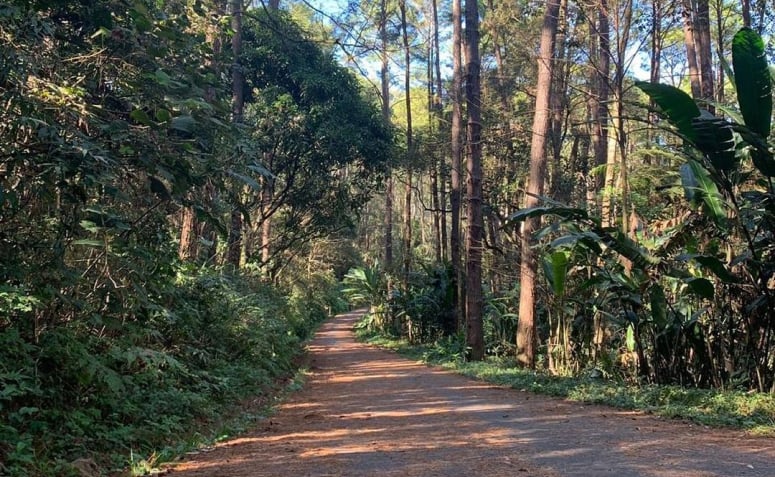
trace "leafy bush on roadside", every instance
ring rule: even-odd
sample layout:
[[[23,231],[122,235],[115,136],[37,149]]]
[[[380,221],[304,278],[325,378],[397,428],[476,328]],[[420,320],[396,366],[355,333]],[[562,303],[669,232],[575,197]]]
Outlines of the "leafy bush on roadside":
[[[0,328],[0,474],[12,476],[33,475],[68,475],[68,463],[80,458],[94,459],[104,468],[125,468],[131,455],[147,455],[190,434],[193,425],[206,426],[237,400],[266,392],[278,377],[289,373],[301,345],[321,320],[340,306],[335,280],[327,276],[313,276],[309,282],[292,287],[285,293],[248,276],[223,274],[220,270],[180,271],[175,281],[165,288],[148,309],[138,311],[134,321],[126,321],[119,330],[92,326],[79,320],[62,323],[29,336],[18,321]],[[21,301],[5,300],[6,308]],[[109,318],[94,316],[94,322]],[[33,314],[34,308],[20,311]]]

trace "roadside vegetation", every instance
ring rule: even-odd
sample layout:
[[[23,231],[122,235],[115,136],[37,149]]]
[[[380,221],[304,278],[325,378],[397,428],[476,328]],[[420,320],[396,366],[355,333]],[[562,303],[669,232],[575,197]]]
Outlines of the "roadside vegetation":
[[[775,157],[772,144],[772,80],[761,35],[751,28],[741,28],[731,38],[730,86],[736,94],[722,106],[691,96],[681,88],[656,82],[633,81],[626,105],[634,115],[653,116],[642,141],[655,147],[649,164],[661,163],[668,172],[642,191],[649,199],[637,207],[635,190],[612,206],[622,212],[621,220],[588,202],[541,196],[535,204],[492,218],[481,301],[459,268],[416,256],[414,268],[378,265],[352,270],[345,278],[345,292],[354,300],[371,306],[361,327],[418,359],[449,367],[468,375],[517,388],[690,419],[703,424],[733,426],[772,436],[775,423],[775,195]],[[651,226],[626,211],[633,206],[652,214]],[[514,261],[522,266],[520,279]]]
[[[391,146],[390,133],[353,75],[303,33],[287,12],[239,8],[240,2],[11,0],[0,5],[0,389],[0,475],[11,477],[97,475],[128,471],[139,474],[175,454],[241,427],[239,414],[258,415],[296,369],[302,345],[320,321],[340,310],[339,280],[346,269],[360,263],[350,244],[355,212],[378,186]]]
[[[546,2],[546,12],[534,2],[405,0],[330,2],[322,9],[302,0],[8,0],[0,4],[0,474],[14,477],[76,474],[84,464],[96,475],[129,468],[138,473],[180,450],[222,434],[222,416],[245,399],[270,400],[276,386],[294,372],[297,353],[319,321],[343,308],[340,293],[370,308],[365,327],[371,332],[408,342],[417,356],[508,385],[772,433],[775,378],[775,144],[772,140],[772,77],[766,60],[774,17],[763,2],[686,2],[684,12],[672,2]],[[650,82],[634,80],[633,51],[650,62]]]
[[[636,385],[615,379],[608,379],[593,370],[583,376],[563,376],[553,375],[544,370],[530,370],[519,366],[513,358],[490,357],[483,361],[472,362],[465,360],[465,345],[462,338],[445,339],[429,344],[413,344],[405,339],[376,332],[368,328],[369,317],[365,317],[356,328],[356,334],[360,340],[377,346],[395,351],[405,357],[452,371],[479,380],[524,391],[564,398],[574,401],[642,411],[667,418],[684,419],[701,425],[738,428],[755,435],[775,437],[775,397],[771,394],[752,393],[741,390],[726,390],[704,389],[659,385]]]

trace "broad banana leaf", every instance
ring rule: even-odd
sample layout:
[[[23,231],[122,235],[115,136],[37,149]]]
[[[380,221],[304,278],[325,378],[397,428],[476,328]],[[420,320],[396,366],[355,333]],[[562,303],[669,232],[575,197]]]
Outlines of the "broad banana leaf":
[[[546,256],[545,256],[543,261],[545,276],[555,295],[555,296],[560,297],[564,296],[567,274],[568,263],[569,263],[567,255],[564,251],[556,251]]]
[[[764,43],[760,35],[750,28],[743,28],[734,36],[732,49],[734,76],[740,109],[746,125],[753,131],[764,138],[768,137],[770,133],[772,112],[772,82],[765,54]]]
[[[658,330],[663,329],[667,323],[667,302],[663,288],[657,283],[656,283],[650,287],[649,291],[652,319]]]
[[[713,299],[715,292],[713,284],[711,281],[705,278],[699,278],[696,277],[685,280],[686,285],[688,286],[688,290],[692,293],[702,298]]]
[[[526,220],[530,218],[539,217],[546,215],[556,215],[564,219],[575,220],[573,219],[589,220],[590,217],[585,209],[559,206],[540,206],[530,208],[522,209],[516,212],[507,218],[507,222],[517,222]]]
[[[687,199],[696,204],[701,205],[706,212],[720,228],[726,228],[727,218],[724,199],[719,192],[718,188],[705,169],[697,161],[691,160],[680,167],[681,178],[685,193]]]
[[[696,138],[696,133],[692,125],[692,120],[700,116],[700,110],[694,101],[688,94],[677,88],[668,85],[638,81],[635,85],[649,96],[659,107],[671,124],[673,124],[681,135],[694,142]]]
[[[703,152],[710,163],[717,171],[724,172],[729,172],[737,168],[739,161],[736,155],[734,138],[731,124],[720,118],[718,118],[703,110],[703,114],[698,118],[693,119],[692,124],[694,130],[696,134],[695,140],[695,144],[698,149]]]
[[[739,282],[739,279],[733,275],[721,261],[716,257],[705,255],[693,255],[692,259],[704,267],[708,269],[721,280],[726,283],[735,283]]]

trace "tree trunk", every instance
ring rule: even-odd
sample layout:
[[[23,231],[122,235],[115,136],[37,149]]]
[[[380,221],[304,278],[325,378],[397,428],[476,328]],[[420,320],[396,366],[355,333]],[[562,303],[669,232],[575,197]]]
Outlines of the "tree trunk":
[[[481,121],[480,85],[479,24],[478,3],[474,0],[466,0],[465,6],[466,34],[466,105],[468,114],[467,129],[467,204],[468,226],[466,272],[466,341],[470,351],[469,358],[475,361],[482,360],[484,356],[483,323],[482,259],[483,226],[482,203]]]
[[[692,0],[682,0],[683,12],[682,10],[685,48],[687,52],[687,62],[689,70],[690,81],[692,96],[698,99],[702,97],[702,91],[699,66],[697,59],[694,12],[692,6]]]
[[[656,83],[660,82],[661,70],[661,60],[663,43],[662,32],[662,0],[652,0],[651,5],[651,27],[650,50],[650,83]],[[659,118],[656,112],[656,104],[651,98],[650,102],[649,125],[655,125]],[[652,144],[655,138],[655,128],[649,127],[647,130],[647,143]],[[651,154],[646,154],[643,159],[645,165],[652,165],[654,161]]]
[[[614,88],[615,78],[613,81],[610,75],[611,63],[613,56],[611,45],[611,14],[608,0],[600,0],[598,16],[601,37],[599,54],[601,64],[606,69],[599,73],[601,99],[599,106],[605,110],[599,114],[605,117],[605,127],[599,132],[606,135],[601,137],[595,152],[597,165],[605,165],[604,171],[599,171],[597,184],[600,197],[600,214],[603,224],[609,226],[615,221],[614,214],[614,189],[615,173],[614,169],[616,164],[615,156],[616,146],[615,128],[613,127],[610,100]]]
[[[184,207],[182,210],[181,224],[179,245],[178,256],[181,261],[188,261],[197,256],[196,223],[196,218],[192,207]]]
[[[447,203],[446,198],[447,194],[443,159],[441,159],[438,164],[439,170],[438,175],[441,179],[439,182],[439,196],[440,218],[440,230],[441,252],[442,260],[445,261],[449,259],[448,244],[447,214],[446,203]]]
[[[725,58],[724,40],[725,42],[724,15],[724,11],[723,13],[724,6],[721,1],[717,1],[715,5],[716,9],[717,31],[717,41],[716,41],[718,52],[718,58]],[[719,67],[717,71],[718,75],[716,93],[716,101],[720,103],[724,103],[724,85],[725,75],[723,67]]]
[[[404,285],[408,290],[409,282],[409,277],[411,270],[412,246],[412,212],[411,208],[412,200],[412,175],[411,164],[414,153],[412,122],[411,99],[411,70],[410,66],[411,62],[411,54],[408,33],[408,29],[406,13],[406,4],[405,0],[400,0],[399,5],[401,20],[402,37],[405,60],[405,99],[407,128],[406,135],[407,157],[407,175],[405,187],[405,204],[403,237],[404,247],[403,274],[404,272]]]
[[[261,242],[261,262],[263,266],[268,265],[271,255],[272,220],[271,219],[270,214],[265,214],[261,223],[261,234],[260,238]],[[265,183],[262,193],[262,202],[268,211],[271,206],[272,195],[273,195],[269,185]],[[270,182],[268,179],[266,182]]]
[[[592,115],[592,123],[591,140],[594,158],[593,167],[599,168],[607,163],[609,118],[608,102],[610,95],[610,61],[611,57],[610,40],[610,26],[607,0],[600,0],[597,9],[597,27],[597,38],[590,47],[594,52],[593,58],[596,59],[590,81],[590,111]],[[589,196],[596,198],[597,194],[604,191],[604,175],[598,170],[595,177],[589,180],[590,191]],[[600,215],[608,204],[606,197],[600,197]]]
[[[743,26],[750,28],[751,26],[751,7],[750,0],[742,0],[742,6]]]
[[[436,125],[436,133],[440,132],[443,123],[442,84],[440,60],[439,27],[437,0],[432,0],[431,4],[432,8],[432,30],[433,40],[432,52],[433,62],[433,74],[435,81],[435,85],[433,97],[433,109]],[[434,177],[436,186],[434,190],[434,198],[436,202],[435,206],[439,232],[437,237],[438,241],[438,260],[440,261],[446,258],[446,223],[444,209],[445,201],[443,200],[444,192],[444,181],[439,181],[438,178],[443,178],[443,154],[434,161]]]
[[[231,11],[232,21],[231,26],[233,31],[232,42],[233,63],[232,68],[232,121],[239,124],[243,119],[244,100],[244,78],[240,61],[242,45],[242,5],[241,0],[231,0]],[[228,239],[227,262],[237,269],[240,265],[242,248],[242,213],[235,207],[231,213],[230,229]],[[241,201],[240,192],[241,188],[235,187],[233,200]]]
[[[555,54],[557,67],[553,69],[553,93],[551,97],[552,118],[551,123],[551,142],[553,157],[550,185],[550,196],[556,198],[560,195],[560,190],[563,179],[562,150],[563,142],[565,117],[564,112],[568,98],[567,90],[570,62],[566,57],[567,49],[565,45],[568,25],[568,0],[561,0],[560,17],[558,21],[558,29],[555,40]]]
[[[271,245],[272,237],[272,216],[274,211],[272,211],[272,202],[274,194],[274,179],[267,177],[262,181],[261,202],[263,210],[262,216],[262,220],[260,225],[261,263],[263,267],[268,267],[272,254],[272,249]],[[280,0],[269,0],[268,5],[269,11],[276,12],[279,8]],[[268,153],[265,158],[266,165],[271,172],[273,165],[273,157]]]
[[[428,156],[428,164],[431,211],[432,245],[434,253],[434,258],[436,263],[441,263],[441,249],[440,212],[438,178],[438,167],[437,169],[438,158],[435,151],[429,151]],[[429,42],[427,51],[428,57],[426,65],[427,82],[426,87],[427,96],[428,136],[432,141],[437,130],[437,125],[435,109],[435,92],[433,64],[434,56],[433,43]],[[433,24],[429,35],[433,36]],[[422,183],[422,177],[419,182]],[[422,212],[422,216],[426,215]]]
[[[627,137],[624,118],[624,96],[625,92],[624,85],[626,70],[626,58],[631,30],[633,10],[633,0],[624,0],[624,8],[621,14],[616,16],[615,30],[617,34],[617,51],[614,82],[614,93],[616,104],[616,124],[615,131],[619,162],[619,185],[617,189],[621,195],[622,228],[626,232],[629,215],[629,193]]]
[[[713,63],[711,39],[710,27],[709,4],[709,0],[696,0],[697,12],[696,18],[697,48],[698,63],[700,68],[702,99],[707,100],[709,103],[705,106],[712,114],[715,108],[710,104],[715,99],[713,69],[712,67]]]
[[[201,251],[199,242],[200,232],[205,236],[210,236],[209,224],[200,224],[192,206],[184,206],[181,216],[181,229],[178,254],[181,261],[198,260]],[[214,3],[215,12],[205,31],[205,41],[211,46],[213,54],[207,57],[205,64],[206,68],[211,69],[214,74],[220,74],[220,66],[216,60],[222,52],[223,30],[219,22],[225,11],[226,5],[224,0],[219,0]],[[212,84],[205,91],[204,99],[209,103],[216,103],[217,88]],[[191,192],[188,197],[193,202],[198,199],[196,192]],[[214,197],[208,194],[207,199],[212,201]]]
[[[462,60],[461,43],[462,39],[461,0],[452,0],[453,44],[453,78],[451,94],[452,106],[451,131],[451,163],[450,217],[451,221],[450,238],[450,245],[454,284],[453,288],[455,295],[454,299],[456,318],[458,329],[462,328],[463,316],[463,300],[465,288],[462,277],[461,240],[461,210],[462,136],[462,124],[463,120],[462,105]]]
[[[538,74],[536,92],[536,102],[531,139],[530,169],[525,208],[538,206],[539,198],[543,193],[546,170],[546,140],[550,124],[550,104],[554,51],[560,5],[560,0],[547,0],[540,43],[538,63]],[[535,299],[536,277],[538,266],[536,254],[533,245],[533,234],[540,224],[540,218],[530,218],[523,223],[521,251],[519,317],[516,340],[517,348],[517,360],[523,366],[533,368],[535,364],[536,327],[535,320]]]
[[[382,64],[381,73],[381,92],[383,121],[388,125],[391,121],[390,92],[389,87],[390,82],[389,71],[388,43],[387,26],[387,0],[382,0],[381,5],[379,31],[381,43],[381,60]],[[391,270],[393,262],[393,235],[392,231],[393,227],[393,184],[392,173],[390,172],[386,182],[385,199],[385,233],[384,256],[384,265],[386,269]]]

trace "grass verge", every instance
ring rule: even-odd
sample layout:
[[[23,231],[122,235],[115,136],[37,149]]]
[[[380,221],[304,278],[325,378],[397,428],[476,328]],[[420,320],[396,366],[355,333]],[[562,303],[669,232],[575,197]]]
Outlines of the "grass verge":
[[[450,349],[449,343],[430,345],[411,345],[407,341],[376,334],[363,329],[355,329],[359,340],[395,351],[408,358],[444,368],[472,378],[525,391],[565,398],[574,401],[607,405],[620,408],[644,411],[668,418],[685,419],[702,425],[743,429],[753,435],[775,437],[775,395],[769,394],[687,388],[672,386],[645,385],[637,386],[591,377],[562,377],[520,368],[506,360],[490,358],[482,362],[464,362],[461,350]]]
[[[208,450],[217,444],[243,434],[255,427],[257,423],[271,416],[275,411],[275,407],[281,403],[292,393],[301,389],[305,383],[308,373],[305,350],[295,358],[299,365],[293,372],[275,381],[275,385],[258,396],[237,403],[227,409],[223,409],[223,414],[216,420],[200,423],[196,427],[196,431],[187,436],[182,437],[178,443],[153,453],[147,458],[133,463],[127,474],[134,477],[152,474],[156,472],[174,468],[177,462],[189,455]]]

